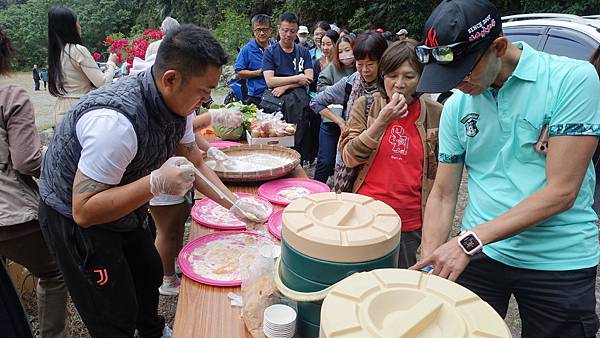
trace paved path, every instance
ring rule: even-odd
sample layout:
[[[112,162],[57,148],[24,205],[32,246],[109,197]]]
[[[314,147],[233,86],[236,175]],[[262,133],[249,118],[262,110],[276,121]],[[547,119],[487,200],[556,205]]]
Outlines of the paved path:
[[[34,91],[34,83],[30,72],[22,72],[20,73],[14,73],[7,77],[0,77],[0,85],[13,84],[17,85],[27,90],[35,107],[36,115],[36,124],[39,130],[43,130],[52,127],[53,123],[52,111],[56,98],[50,95],[48,91],[43,91],[43,81],[41,85],[42,90],[38,91]]]

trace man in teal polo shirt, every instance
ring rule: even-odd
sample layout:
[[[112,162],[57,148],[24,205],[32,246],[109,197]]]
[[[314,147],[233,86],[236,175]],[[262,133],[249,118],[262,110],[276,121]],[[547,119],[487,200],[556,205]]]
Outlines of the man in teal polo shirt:
[[[417,92],[444,92],[454,87],[460,89],[445,104],[440,125],[439,165],[436,180],[425,210],[421,261],[413,269],[433,265],[433,273],[457,282],[475,292],[504,317],[511,294],[517,299],[522,321],[522,337],[594,337],[598,329],[598,318],[595,312],[595,286],[596,268],[600,255],[595,213],[592,208],[595,174],[590,161],[600,134],[600,85],[597,74],[589,63],[555,56],[536,51],[524,43],[512,43],[502,36],[501,19],[494,5],[486,0],[444,0],[434,11],[424,27],[425,45],[416,48],[420,61],[426,64]],[[462,221],[463,233],[448,240],[464,166],[467,168],[469,201]]]

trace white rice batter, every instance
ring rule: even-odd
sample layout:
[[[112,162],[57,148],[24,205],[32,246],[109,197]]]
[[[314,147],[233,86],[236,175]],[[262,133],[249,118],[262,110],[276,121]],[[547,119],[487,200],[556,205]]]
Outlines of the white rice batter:
[[[262,154],[258,154],[237,156],[233,155],[229,156],[229,160],[223,161],[207,160],[206,163],[211,169],[220,171],[237,172],[249,172],[273,169],[286,165],[292,162],[290,158],[285,158],[268,154]]]
[[[303,187],[297,186],[293,186],[279,191],[278,194],[284,198],[289,201],[292,201],[311,194],[311,191]]]

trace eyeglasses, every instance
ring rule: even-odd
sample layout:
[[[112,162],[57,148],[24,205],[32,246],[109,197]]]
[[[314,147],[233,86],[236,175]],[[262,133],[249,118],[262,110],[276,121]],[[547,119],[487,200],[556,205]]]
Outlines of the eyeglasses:
[[[475,45],[492,37],[491,35],[480,40],[474,41],[464,41],[442,46],[430,47],[423,45],[415,47],[415,51],[419,62],[426,64],[434,61],[439,64],[448,64],[458,59],[458,57],[466,51],[474,47]],[[430,60],[430,55],[433,56],[434,60]]]
[[[256,28],[258,29],[254,29],[253,31],[258,34],[269,34],[271,30],[271,28]]]
[[[356,68],[360,70],[371,70],[369,71],[375,70],[378,64],[376,63],[366,63],[356,62]]]

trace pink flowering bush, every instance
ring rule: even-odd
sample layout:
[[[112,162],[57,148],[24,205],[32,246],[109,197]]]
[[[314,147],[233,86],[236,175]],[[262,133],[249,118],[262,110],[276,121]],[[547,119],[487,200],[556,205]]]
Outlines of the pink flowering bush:
[[[131,37],[126,37],[121,33],[114,33],[107,36],[103,44],[108,47],[108,52],[117,54],[118,61],[119,63],[126,62],[127,72],[131,67],[135,56],[141,59],[145,59],[145,54],[148,47],[152,42],[162,39],[163,33],[159,30],[146,29],[141,35],[135,35]]]

